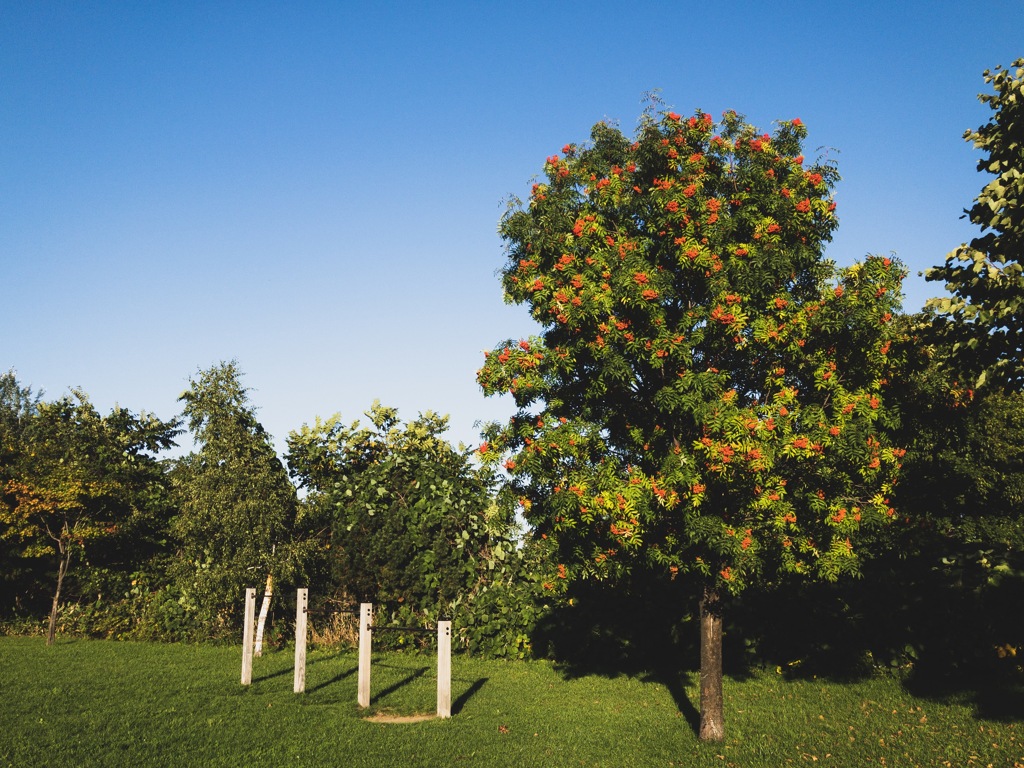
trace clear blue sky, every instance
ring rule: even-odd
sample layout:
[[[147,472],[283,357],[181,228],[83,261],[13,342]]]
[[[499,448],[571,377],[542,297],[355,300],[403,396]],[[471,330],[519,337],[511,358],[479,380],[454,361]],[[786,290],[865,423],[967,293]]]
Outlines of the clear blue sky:
[[[775,120],[799,117],[810,127],[807,148],[833,147],[843,179],[837,190],[841,228],[827,255],[843,264],[869,253],[896,253],[912,269],[905,306],[911,312],[942,289],[915,276],[975,233],[960,217],[987,178],[975,171],[978,154],[960,137],[988,117],[977,99],[983,70],[1024,55],[1024,4],[1018,0],[866,2],[437,2],[216,3],[22,2],[0,1],[0,259],[3,313],[0,366],[52,398],[80,385],[104,412],[115,404],[171,417],[190,375],[221,360],[238,359],[263,423],[281,446],[289,430],[335,412],[354,420],[378,397],[409,418],[426,409],[452,414],[451,440],[477,443],[476,420],[505,417],[510,403],[484,399],[474,380],[484,350],[532,329],[524,308],[504,306],[495,271],[504,263],[496,226],[507,195],[525,194],[547,155],[588,136],[592,123],[610,117],[631,133],[645,92],[655,88],[676,112],[739,110],[767,130]]]

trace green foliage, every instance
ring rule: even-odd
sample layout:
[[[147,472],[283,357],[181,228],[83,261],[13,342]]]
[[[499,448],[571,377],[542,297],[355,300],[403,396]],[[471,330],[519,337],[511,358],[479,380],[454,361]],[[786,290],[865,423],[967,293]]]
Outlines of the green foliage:
[[[509,254],[502,276],[507,301],[526,305],[544,332],[536,338],[506,342],[490,353],[478,376],[485,393],[512,393],[520,410],[507,425],[490,425],[480,456],[491,465],[504,463],[529,523],[558,542],[561,580],[622,577],[639,563],[735,592],[779,570],[829,580],[857,570],[855,543],[864,531],[887,523],[894,513],[887,500],[901,451],[888,444],[886,394],[902,267],[878,256],[837,272],[821,253],[836,224],[831,188],[838,175],[830,163],[806,164],[800,147],[807,131],[799,120],[781,122],[773,134],[762,134],[732,111],[716,126],[708,115],[646,114],[633,141],[608,124],[595,125],[589,146],[568,145],[544,163],[545,180],[534,185],[529,203],[512,207],[500,226]]]
[[[976,391],[951,380],[950,367],[943,348],[924,345],[916,334],[906,352],[907,363],[893,387],[893,397],[900,416],[899,441],[908,447],[900,483],[895,495],[900,507],[916,518],[932,520],[946,519],[959,525],[981,518],[1017,518],[1024,503],[1024,394],[989,388]]]
[[[925,344],[920,335],[921,317],[905,319],[909,338],[900,347],[901,371],[890,393],[900,421],[895,439],[908,447],[892,502],[901,513],[891,534],[874,545],[878,558],[865,572],[867,598],[857,612],[874,617],[875,648],[910,649],[919,664],[957,673],[991,671],[993,647],[1024,646],[1024,624],[1017,609],[1024,585],[1024,520],[1019,513],[1024,505],[1024,394],[987,386],[976,392],[951,380],[954,367],[947,361],[947,349]],[[973,629],[969,632],[957,632],[948,627],[949,615]]]
[[[216,636],[232,630],[241,618],[239,608],[245,588],[262,586],[268,573],[275,575],[275,583],[295,584],[298,568],[292,538],[297,502],[295,490],[249,400],[236,364],[232,361],[199,372],[181,398],[189,429],[198,449],[178,461],[170,474],[179,511],[171,527],[181,552],[172,572],[182,606],[198,627]]]
[[[36,413],[41,395],[19,384],[13,370],[0,375],[0,488],[6,487],[8,482],[16,478],[15,466],[25,451],[24,433],[29,421]],[[6,524],[0,522],[0,561],[4,565],[0,570],[0,612],[5,614],[12,609],[23,610],[35,601],[35,597],[43,591],[42,584],[47,575],[42,573],[37,558],[28,559],[22,558],[20,540],[7,534],[9,529]]]
[[[447,428],[447,419],[429,412],[403,426],[395,409],[375,404],[369,412],[370,426],[344,425],[336,415],[290,434],[288,461],[292,475],[308,492],[303,509],[309,526],[321,530],[330,569],[330,588],[336,597],[355,602],[372,602],[385,607],[377,620],[401,626],[446,616],[454,619],[466,647],[473,652],[524,651],[534,604],[524,585],[524,551],[516,545],[513,518],[492,500],[490,473],[476,470],[465,453],[456,450],[440,436]]]
[[[29,419],[35,414],[41,399],[41,394],[32,392],[31,387],[24,387],[19,384],[13,370],[0,375],[0,472],[4,472],[4,479],[9,479],[7,470],[23,451],[23,434]]]
[[[906,613],[913,614],[916,603],[952,607],[972,628],[970,644],[958,634],[938,634],[914,644],[917,655],[947,669],[975,669],[987,654],[978,653],[978,646],[1016,647],[1024,642],[1024,625],[1015,619],[1024,581],[1024,524],[1020,513],[1024,500],[1024,400],[1020,399],[1024,372],[1024,212],[1024,58],[983,74],[993,91],[978,98],[993,111],[987,123],[963,137],[983,153],[977,170],[992,175],[966,215],[982,234],[951,252],[943,265],[927,271],[927,280],[943,281],[950,296],[929,300],[925,308],[932,313],[917,359],[912,354],[899,392],[902,427],[908,446],[904,481],[896,494],[900,506],[908,510],[891,554],[878,563],[904,583]],[[929,626],[927,617],[918,617],[914,624]]]
[[[1001,67],[984,73],[985,80],[995,91],[978,97],[994,111],[988,123],[973,131],[967,131],[963,137],[986,155],[978,161],[978,170],[995,176],[987,182],[966,215],[983,233],[950,253],[943,265],[926,271],[927,280],[943,281],[950,297],[930,299],[927,306],[936,313],[935,331],[939,339],[952,348],[957,369],[977,376],[977,387],[989,377],[1016,390],[1024,380],[1024,222],[1024,59],[1017,59],[1008,70]]]
[[[0,531],[11,569],[16,572],[28,559],[39,558],[56,577],[52,617],[56,616],[64,580],[74,560],[99,573],[107,568],[134,568],[160,549],[160,537],[170,511],[163,471],[154,454],[172,445],[177,431],[175,422],[164,422],[149,414],[137,415],[117,407],[107,416],[100,416],[82,391],[53,402],[41,402],[27,398],[27,390],[10,389],[20,392],[21,406],[6,410],[19,416],[5,419],[5,441],[9,446],[0,506]],[[80,592],[87,585],[90,571],[84,571],[76,586]]]
[[[536,628],[550,613],[557,603],[552,576],[554,550],[550,542],[528,536],[515,544],[506,538],[502,556],[492,557],[488,564],[488,570],[456,604],[453,609],[454,629],[462,647],[470,653],[495,658],[522,659],[544,655],[547,649],[535,647]]]

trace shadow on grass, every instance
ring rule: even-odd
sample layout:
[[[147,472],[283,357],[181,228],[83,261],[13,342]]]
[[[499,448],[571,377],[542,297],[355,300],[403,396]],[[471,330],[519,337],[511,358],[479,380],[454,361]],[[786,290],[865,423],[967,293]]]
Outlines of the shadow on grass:
[[[259,676],[253,675],[252,680],[253,683],[261,682],[283,676],[290,676],[294,674],[293,667],[290,666],[274,672],[270,672]]]
[[[686,691],[693,683],[699,657],[698,640],[698,623],[689,618],[695,613],[696,604],[678,592],[677,584],[654,582],[645,584],[639,594],[631,597],[617,590],[589,584],[575,587],[572,605],[556,607],[538,627],[534,636],[535,646],[555,662],[555,668],[566,680],[594,675],[609,678],[627,675],[648,683],[664,686],[680,713],[695,733],[699,732],[700,713]],[[741,677],[750,673],[742,667],[725,670],[730,677]],[[666,611],[664,606],[675,606],[676,611]]]
[[[489,678],[479,678],[472,683],[467,689],[452,702],[451,711],[452,715],[456,715],[460,713],[467,702],[488,682]]]
[[[906,585],[880,561],[864,582],[810,583],[787,579],[768,590],[755,590],[729,601],[723,615],[725,676],[735,680],[749,679],[760,669],[776,669],[788,680],[820,680],[842,685],[870,678],[883,669],[914,669],[903,681],[906,692],[919,697],[954,701],[973,707],[977,719],[1007,722],[1024,720],[1024,670],[1012,656],[1022,643],[1006,639],[1022,637],[1022,613],[1008,609],[1021,604],[1024,582],[982,592],[949,584],[930,573],[910,573]],[[699,658],[696,599],[675,585],[644,576],[616,589],[602,584],[573,584],[567,600],[556,606],[540,621],[531,636],[535,652],[553,661],[564,678],[629,675],[664,685],[691,726],[699,721],[696,705],[688,697]],[[970,635],[949,631],[950,615],[978,629]]]
[[[1024,720],[1024,685],[1018,685],[1013,686],[1007,685],[991,686],[974,692],[973,701],[979,718],[1003,722],[1018,722]]]
[[[357,670],[356,666],[339,673],[332,678],[307,689],[307,693],[314,693],[352,676]]]
[[[958,667],[951,664],[940,667],[925,663],[917,666],[903,681],[903,686],[907,692],[917,697],[941,701],[952,701],[973,707],[975,718],[1000,722],[1018,722],[1024,720],[1024,681],[1016,670],[1004,670],[965,665]]]
[[[700,714],[698,709],[689,698],[687,688],[692,682],[692,673],[666,670],[659,673],[652,673],[642,678],[646,682],[650,682],[663,685],[672,697],[678,709],[696,736],[699,733],[700,723]]]
[[[414,670],[404,678],[377,692],[373,695],[373,699],[379,700],[393,693],[410,684],[427,673],[431,667],[421,667]],[[385,664],[375,664],[375,668],[406,669],[402,667],[397,667]]]

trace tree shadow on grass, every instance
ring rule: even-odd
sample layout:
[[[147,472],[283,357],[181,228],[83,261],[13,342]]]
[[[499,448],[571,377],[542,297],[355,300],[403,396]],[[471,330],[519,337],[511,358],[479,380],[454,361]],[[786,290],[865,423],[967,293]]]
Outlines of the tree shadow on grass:
[[[1024,580],[1008,579],[991,584],[987,570],[972,574],[968,566],[939,568],[939,555],[905,561],[891,555],[867,563],[863,580],[820,584],[790,583],[740,601],[737,634],[754,639],[757,663],[782,670],[785,679],[822,679],[838,683],[853,682],[879,674],[881,668],[900,675],[904,690],[912,696],[971,707],[977,719],[1007,722],[1024,720],[1024,669],[1016,656],[1024,630],[1023,614],[1016,609],[1024,598]]]
[[[1000,722],[1024,722],[1024,680],[1017,669],[1000,668],[995,664],[969,664],[962,661],[937,664],[926,659],[919,662],[903,681],[903,687],[909,693],[917,697],[938,701],[957,702],[973,707],[975,718]]]
[[[984,687],[974,692],[973,701],[978,718],[1003,722],[1017,722],[1024,721],[1024,685],[1019,684],[1015,685],[1002,684]]]
[[[555,607],[538,627],[533,637],[534,647],[555,662],[555,668],[566,680],[593,675],[610,678],[627,675],[648,683],[664,686],[672,698],[678,710],[696,734],[699,730],[700,713],[686,692],[694,678],[699,657],[697,623],[690,618],[696,614],[696,604],[674,583],[652,580],[639,584],[632,590],[610,588],[600,584],[575,585],[571,604]],[[742,676],[749,671],[744,667],[726,670],[730,676]]]
[[[660,672],[651,673],[641,678],[646,682],[650,682],[663,685],[672,697],[679,712],[683,716],[695,735],[699,734],[700,722],[700,714],[699,710],[690,699],[686,689],[692,682],[692,673],[679,671],[664,670]]]

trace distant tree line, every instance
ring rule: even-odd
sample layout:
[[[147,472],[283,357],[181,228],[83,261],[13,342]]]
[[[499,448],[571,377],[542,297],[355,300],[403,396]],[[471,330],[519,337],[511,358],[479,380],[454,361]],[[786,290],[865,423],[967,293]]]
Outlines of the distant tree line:
[[[183,414],[168,421],[118,408],[103,416],[79,390],[51,402],[18,381],[13,371],[0,376],[0,556],[2,560],[2,616],[10,629],[33,630],[45,616],[50,643],[57,630],[103,637],[171,640],[234,639],[240,626],[240,597],[248,586],[274,594],[278,602],[298,585],[311,589],[320,622],[363,601],[378,603],[397,623],[457,618],[464,648],[496,655],[527,653],[526,631],[537,608],[524,596],[538,585],[527,567],[529,555],[509,508],[496,503],[496,478],[442,438],[448,419],[429,413],[403,424],[394,409],[373,404],[367,425],[342,423],[338,415],[303,427],[288,436],[288,453],[282,462],[258,419],[236,363],[228,362],[197,373],[182,396]],[[179,458],[161,457],[187,430],[195,449]],[[285,631],[289,613],[276,609],[276,634]]]

